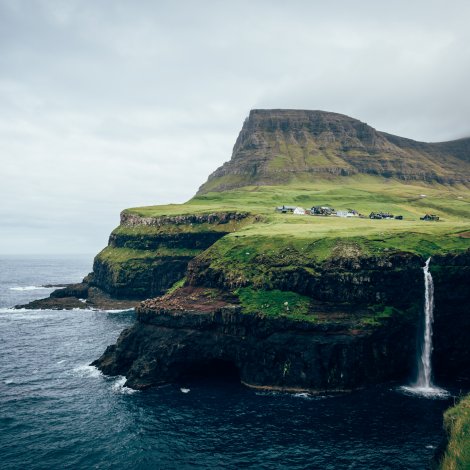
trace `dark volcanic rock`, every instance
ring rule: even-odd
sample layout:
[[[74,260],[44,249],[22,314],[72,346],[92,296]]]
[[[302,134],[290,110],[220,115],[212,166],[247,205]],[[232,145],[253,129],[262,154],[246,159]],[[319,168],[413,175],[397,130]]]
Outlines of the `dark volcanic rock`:
[[[251,386],[287,390],[350,390],[368,384],[395,379],[410,380],[416,361],[416,342],[424,292],[422,260],[413,255],[398,254],[381,260],[376,279],[370,272],[371,259],[356,260],[357,266],[341,260],[332,262],[321,276],[332,292],[342,293],[344,279],[342,269],[354,273],[358,288],[354,291],[357,299],[370,298],[364,294],[380,288],[384,299],[392,299],[401,308],[375,326],[368,326],[367,322],[354,323],[354,298],[348,298],[349,302],[343,305],[333,300],[314,321],[295,320],[285,316],[275,318],[258,314],[246,314],[227,293],[206,287],[188,286],[168,296],[143,302],[138,308],[136,324],[123,332],[115,345],[111,346],[94,364],[107,374],[121,374],[126,376],[130,387],[143,388],[177,380],[225,365],[233,365],[238,371],[242,382]],[[434,362],[436,379],[460,379],[464,382],[470,382],[470,347],[468,342],[470,293],[470,252],[457,255],[434,256],[431,265],[435,288]],[[314,304],[314,312],[321,311],[321,303]]]
[[[157,260],[149,259],[144,259],[136,261],[131,260],[128,265],[123,266],[118,270],[104,260],[97,256],[94,261],[92,283],[108,293],[112,296],[119,299],[128,298],[139,300],[162,294],[177,281],[181,279],[185,276],[188,264],[194,257],[189,256],[161,256]]]
[[[112,298],[109,294],[98,288],[91,286],[87,283],[83,282],[84,283],[72,284],[52,292],[48,298],[33,301],[27,304],[14,306],[17,309],[46,309],[59,310],[88,309],[92,308],[101,310],[126,309],[134,308],[139,302],[132,299],[118,299]]]
[[[253,266],[253,270],[260,269],[258,277],[262,281],[254,287],[266,289],[276,289],[296,292],[321,301],[339,302],[337,300],[359,304],[386,304],[400,306],[409,306],[421,298],[423,289],[422,268],[424,261],[421,257],[410,253],[397,253],[379,256],[343,257],[334,257],[327,261],[316,265],[306,264],[300,251],[292,256],[292,265],[287,266],[281,263],[277,255],[270,256],[266,255],[259,256]],[[202,256],[196,258],[189,263],[187,277],[189,285],[204,286],[228,290],[245,285],[245,281],[239,282],[231,277],[231,268],[224,265],[214,268],[209,257]]]
[[[240,307],[229,305],[223,306],[211,311],[175,310],[148,308],[144,304],[137,309],[138,318],[136,324],[122,333],[116,345],[108,347],[102,357],[93,363],[106,374],[114,375],[118,374],[127,376],[127,385],[134,388],[143,388],[175,381],[207,372],[221,364],[234,365],[239,372],[241,381],[249,386],[290,391],[346,391],[372,383],[403,377],[409,371],[415,333],[413,326],[402,318],[390,318],[385,328],[378,330],[351,330],[340,324],[318,324],[281,318],[275,319],[241,313]]]
[[[470,249],[465,253],[454,255],[450,254],[432,256],[430,268],[434,283],[435,312],[433,344],[433,358],[434,372],[436,376],[449,379],[459,379],[470,385],[470,343],[469,339],[470,325]]]

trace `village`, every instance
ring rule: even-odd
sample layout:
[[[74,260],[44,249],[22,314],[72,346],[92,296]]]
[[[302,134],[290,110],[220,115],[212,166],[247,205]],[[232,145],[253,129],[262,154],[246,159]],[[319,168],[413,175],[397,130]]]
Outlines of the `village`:
[[[283,205],[275,208],[275,212],[283,214],[290,214],[302,216],[333,216],[345,218],[353,217],[375,219],[389,219],[402,220],[405,218],[401,215],[394,215],[388,212],[371,212],[368,217],[353,209],[337,210],[329,206],[314,206],[309,209],[305,209],[298,206],[291,206]],[[426,214],[419,220],[428,221],[439,221],[439,217],[434,214]]]

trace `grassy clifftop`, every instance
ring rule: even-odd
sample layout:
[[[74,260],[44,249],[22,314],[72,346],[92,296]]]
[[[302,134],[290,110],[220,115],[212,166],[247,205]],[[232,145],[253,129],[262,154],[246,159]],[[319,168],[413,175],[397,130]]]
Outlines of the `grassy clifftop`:
[[[449,186],[434,184],[408,184],[400,181],[368,176],[357,176],[316,183],[275,186],[248,187],[230,191],[209,193],[193,198],[185,204],[134,208],[125,211],[144,217],[157,217],[184,214],[201,214],[222,211],[245,211],[259,217],[243,224],[232,224],[226,232],[235,232],[227,238],[242,241],[270,239],[272,244],[313,242],[319,240],[345,238],[354,239],[367,251],[375,252],[385,248],[410,250],[427,257],[436,251],[452,251],[470,247],[470,190],[463,186]],[[404,220],[371,220],[367,218],[352,218],[297,216],[290,214],[278,214],[274,212],[274,207],[284,204],[309,208],[314,205],[329,205],[339,210],[351,208],[367,216],[374,211],[390,212],[396,215],[403,215]],[[426,222],[419,219],[426,213],[438,214],[440,222]],[[150,229],[142,227],[142,231]]]

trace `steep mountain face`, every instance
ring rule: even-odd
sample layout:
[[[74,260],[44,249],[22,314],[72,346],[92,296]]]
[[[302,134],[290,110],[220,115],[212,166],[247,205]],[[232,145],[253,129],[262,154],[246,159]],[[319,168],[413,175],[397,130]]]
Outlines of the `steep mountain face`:
[[[380,132],[360,121],[344,115],[320,111],[290,110],[252,110],[246,120],[235,144],[231,160],[211,174],[208,180],[199,190],[199,194],[230,189],[250,185],[264,185],[283,184],[294,180],[313,181],[318,178],[367,174],[408,180],[447,183],[470,183],[470,139],[441,143],[422,143]]]

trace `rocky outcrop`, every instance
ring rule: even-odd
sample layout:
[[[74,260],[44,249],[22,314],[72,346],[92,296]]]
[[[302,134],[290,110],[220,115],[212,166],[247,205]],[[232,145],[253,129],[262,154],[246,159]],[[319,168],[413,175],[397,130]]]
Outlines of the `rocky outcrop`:
[[[114,262],[103,258],[98,255],[94,261],[91,281],[92,285],[97,286],[115,298],[131,298],[140,300],[162,294],[177,281],[184,278],[188,264],[194,257],[174,254],[151,257],[130,257],[120,262]]]
[[[357,174],[379,175],[388,178],[445,183],[469,183],[470,163],[469,158],[470,138],[452,142],[433,144],[419,142],[379,132],[365,123],[341,114],[319,111],[273,109],[269,110],[256,109],[251,111],[242,128],[234,147],[231,160],[210,175],[207,182],[200,187],[199,194],[252,185],[273,185],[287,183],[293,178],[309,181],[337,176],[347,176]]]
[[[196,214],[169,216],[145,217],[124,210],[121,214],[121,225],[110,235],[108,247],[95,257],[90,283],[117,298],[128,298],[143,299],[161,295],[177,281],[184,277],[189,263],[195,256],[212,245],[223,236],[249,220],[248,212],[216,212],[205,214]]]
[[[394,316],[380,329],[356,329],[346,322],[319,323],[293,320],[286,317],[271,318],[258,314],[244,314],[239,306],[222,302],[212,301],[212,309],[201,307],[196,299],[193,306],[187,303],[183,308],[178,308],[166,299],[162,302],[144,302],[137,310],[137,323],[121,334],[116,345],[110,346],[99,360],[92,363],[106,374],[127,376],[127,386],[138,389],[175,381],[232,367],[237,370],[241,381],[248,386],[290,391],[346,391],[369,384],[401,377],[409,370],[415,335],[414,322],[405,316]],[[186,291],[183,296],[196,298],[197,294]]]
[[[14,306],[17,309],[33,309],[64,310],[87,309],[112,310],[131,309],[137,306],[138,302],[132,299],[117,299],[112,297],[107,293],[100,289],[92,286],[87,282],[81,282],[83,283],[71,284],[52,292],[48,298],[41,299],[33,301],[27,304]]]
[[[136,226],[155,226],[160,227],[169,225],[174,226],[199,224],[208,224],[213,225],[226,224],[232,221],[240,221],[248,217],[250,213],[242,212],[217,212],[206,214],[187,214],[170,216],[147,217],[126,211],[122,211],[120,218],[120,225],[129,227]]]
[[[187,277],[189,285],[212,287],[228,290],[253,284],[256,288],[287,290],[299,293],[320,301],[341,302],[364,304],[385,304],[401,306],[412,305],[421,295],[423,286],[421,273],[424,260],[419,256],[409,253],[394,253],[389,255],[375,256],[333,257],[323,262],[313,263],[305,258],[304,254],[291,249],[288,266],[284,264],[278,255],[260,255],[254,258],[250,276],[239,277],[233,275],[233,267],[226,263],[213,264],[211,256],[206,253],[196,258],[189,264]]]

